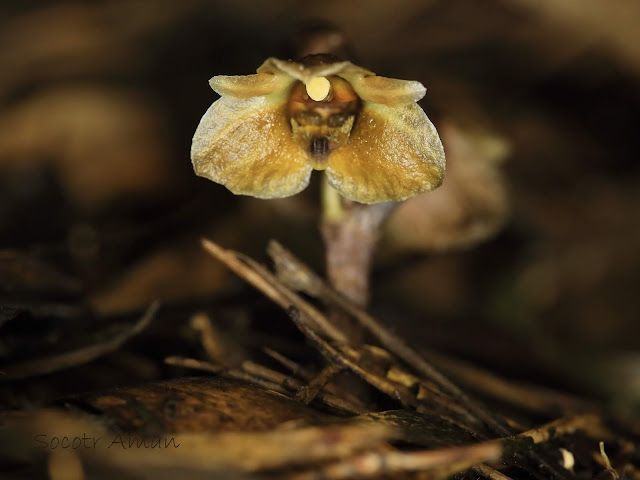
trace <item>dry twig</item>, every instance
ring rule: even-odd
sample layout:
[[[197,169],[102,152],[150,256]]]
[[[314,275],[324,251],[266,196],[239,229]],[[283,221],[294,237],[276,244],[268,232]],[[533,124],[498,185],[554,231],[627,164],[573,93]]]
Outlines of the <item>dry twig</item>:
[[[583,431],[592,438],[610,439],[613,435],[602,424],[600,417],[594,414],[585,414],[585,415],[563,418],[557,420],[519,434],[516,437],[520,438],[527,437],[531,438],[534,443],[540,443],[548,441],[564,435],[572,434],[579,430]]]
[[[209,253],[220,260],[239,276],[248,282],[285,310],[294,305],[301,311],[301,315],[308,316],[324,334],[336,341],[345,342],[347,337],[337,329],[316,309],[307,302],[279,282],[271,273],[251,259],[239,253],[223,249],[212,241],[203,238],[202,245]]]
[[[117,350],[127,341],[138,334],[148,326],[154,317],[159,307],[159,303],[154,301],[148,308],[141,318],[128,329],[105,341],[82,347],[72,351],[26,362],[21,364],[4,367],[0,381],[13,381],[56,372],[87,363],[100,357]]]
[[[265,346],[263,350],[266,354],[288,369],[294,375],[308,382],[312,382],[316,375],[306,369],[297,363],[281,354]],[[325,386],[324,390],[334,395],[347,401],[349,404],[358,406],[359,414],[368,411],[361,400],[349,391],[335,384],[329,384]]]
[[[313,378],[309,384],[304,386],[296,392],[295,399],[304,404],[309,404],[331,380],[334,377],[344,369],[334,364],[330,364],[323,369],[315,378]]]
[[[291,307],[287,312],[297,326],[329,362],[336,364],[343,368],[347,368],[353,372],[375,388],[392,398],[400,401],[404,406],[417,407],[417,400],[406,387],[391,382],[384,378],[370,373],[348,357],[321,338],[303,318],[295,307]]]
[[[213,325],[208,315],[204,312],[198,312],[191,317],[190,322],[190,326],[199,333],[202,345],[209,359],[218,364],[225,365],[229,363],[228,358],[228,353],[225,347],[225,340],[220,332]]]
[[[498,460],[502,453],[502,445],[497,440],[474,445],[425,451],[405,452],[396,451],[370,452],[343,460],[320,469],[293,476],[294,480],[307,480],[326,479],[330,480],[349,479],[394,474],[413,471],[428,472],[434,472],[437,478],[446,478],[453,474],[463,471],[481,462],[490,462]]]
[[[172,356],[165,359],[166,364],[204,371],[230,378],[247,381],[288,396],[304,387],[303,382],[249,361],[243,362],[242,369],[229,368],[190,358]],[[328,392],[318,392],[317,399],[325,405],[343,414],[357,415],[366,412],[365,407],[359,402],[344,398]]]

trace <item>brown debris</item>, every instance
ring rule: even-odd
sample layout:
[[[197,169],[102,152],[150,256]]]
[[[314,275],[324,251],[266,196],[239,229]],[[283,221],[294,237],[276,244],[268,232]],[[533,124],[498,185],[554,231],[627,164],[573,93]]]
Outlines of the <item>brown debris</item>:
[[[50,452],[48,463],[52,478],[67,470],[82,478],[83,466],[97,463],[132,472],[147,468],[193,469],[197,472],[274,473],[281,478],[308,479],[376,478],[383,477],[443,479],[466,470],[492,480],[509,480],[513,468],[523,468],[557,479],[571,479],[569,467],[557,461],[563,450],[571,453],[572,467],[576,472],[591,468],[580,449],[562,447],[568,439],[587,439],[593,447],[600,440],[635,451],[633,442],[621,442],[598,411],[571,416],[567,414],[541,426],[528,419],[529,429],[513,430],[519,423],[486,406],[439,371],[438,362],[468,384],[484,373],[454,364],[432,353],[432,364],[369,315],[333,290],[282,246],[273,242],[268,250],[279,265],[279,278],[251,259],[204,240],[205,248],[285,309],[291,319],[327,363],[315,372],[270,348],[267,355],[292,373],[288,375],[246,357],[234,367],[226,363],[221,333],[215,333],[209,317],[192,317],[191,326],[196,328],[205,352],[219,364],[174,355],[165,359],[166,365],[205,372],[214,377],[186,378],[67,397],[56,411],[42,410],[30,416],[19,413],[4,415],[5,428],[0,436],[21,439],[27,430],[53,438],[53,432],[73,432],[80,428],[120,443],[123,435],[143,443],[166,437],[180,444],[180,448],[166,449],[161,457],[149,449],[138,449],[134,455],[97,448],[66,455]],[[323,312],[291,290],[289,284],[354,317],[379,344],[348,344],[333,328]],[[531,402],[518,401],[519,390],[501,386],[490,393],[519,411],[550,415],[549,400],[566,398],[550,391]],[[377,413],[341,380],[344,371],[353,373],[400,408]],[[567,400],[563,404],[566,411],[589,404]],[[617,472],[609,461],[604,467],[607,472]],[[501,379],[489,377],[497,385],[507,384]]]

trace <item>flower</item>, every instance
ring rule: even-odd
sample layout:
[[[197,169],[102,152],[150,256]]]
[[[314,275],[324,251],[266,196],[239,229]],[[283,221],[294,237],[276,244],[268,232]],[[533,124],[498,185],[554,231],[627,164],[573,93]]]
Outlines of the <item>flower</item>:
[[[195,173],[225,186],[234,193],[263,198],[281,198],[296,194],[308,185],[312,170],[324,170],[330,184],[348,199],[367,204],[391,200],[399,201],[436,188],[442,183],[445,167],[444,151],[436,129],[416,102],[425,95],[422,83],[381,77],[366,69],[328,55],[311,55],[298,62],[268,58],[255,74],[243,76],[215,76],[209,84],[222,97],[213,103],[202,118],[193,138],[191,156]]]

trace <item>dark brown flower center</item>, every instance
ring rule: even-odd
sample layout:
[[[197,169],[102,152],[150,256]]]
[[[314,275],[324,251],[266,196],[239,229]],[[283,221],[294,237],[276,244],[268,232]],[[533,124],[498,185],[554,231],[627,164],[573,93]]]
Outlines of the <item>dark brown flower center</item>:
[[[291,90],[287,106],[287,112],[295,141],[299,142],[310,154],[312,167],[320,170],[326,168],[329,153],[342,145],[347,141],[360,108],[360,99],[347,81],[337,76],[328,77],[330,84],[330,91],[322,101],[316,101],[309,97],[305,85],[301,82],[296,82]]]

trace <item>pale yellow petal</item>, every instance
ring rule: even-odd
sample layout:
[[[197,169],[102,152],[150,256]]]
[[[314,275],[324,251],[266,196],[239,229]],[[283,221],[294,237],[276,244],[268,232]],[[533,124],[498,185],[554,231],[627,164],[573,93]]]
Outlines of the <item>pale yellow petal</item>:
[[[365,101],[347,144],[331,153],[329,157],[326,173],[331,184],[335,188],[344,196],[358,202],[367,204],[393,200],[400,201],[420,193],[432,190],[440,185],[444,177],[445,159],[443,148],[436,130],[423,111],[417,104],[413,103],[394,108]]]
[[[262,198],[281,198],[296,194],[307,186],[312,168],[307,161],[307,153],[293,141],[284,110],[285,104],[270,101],[269,97],[254,97],[246,99],[238,99],[231,97],[222,97],[211,106],[203,117],[193,137],[191,157],[195,173],[226,186],[231,192]]]
[[[271,94],[275,92],[286,90],[294,79],[284,74],[262,73],[239,76],[228,76],[222,75],[213,77],[209,82],[212,89],[222,96],[230,96],[238,98],[247,98]]]
[[[356,93],[364,100],[391,106],[394,106],[417,102],[424,97],[426,90],[424,86],[418,81],[412,81],[395,79],[374,75],[363,75],[359,73],[346,72],[338,75],[350,82]]]

